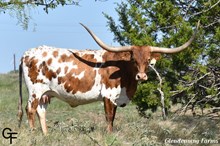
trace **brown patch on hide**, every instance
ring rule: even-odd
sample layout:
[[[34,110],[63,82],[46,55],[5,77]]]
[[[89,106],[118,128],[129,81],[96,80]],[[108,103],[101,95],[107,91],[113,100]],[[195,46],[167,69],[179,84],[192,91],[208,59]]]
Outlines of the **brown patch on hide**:
[[[74,94],[78,91],[84,93],[90,90],[93,86],[95,82],[96,72],[93,67],[92,64],[94,65],[96,63],[96,59],[95,59],[93,54],[86,54],[80,57],[78,53],[74,53],[68,56],[64,54],[60,56],[59,62],[73,62],[74,67],[76,64],[77,68],[78,69],[72,68],[73,69],[69,69],[66,67],[64,68],[65,76],[59,77],[58,78],[58,84],[64,84],[64,88],[65,88],[67,92],[72,92],[70,93]],[[82,73],[84,73],[84,76],[81,78],[76,77]]]
[[[39,74],[39,70],[37,66],[38,61],[39,60],[34,57],[30,58],[28,57],[30,56],[25,56],[24,61],[26,65],[28,68],[28,75],[33,84],[36,83],[40,82],[41,83],[44,81],[42,80],[37,79],[37,78]]]
[[[68,66],[65,66],[64,71],[65,75],[66,74],[68,70]]]
[[[43,52],[42,55],[42,57],[46,57],[47,56],[47,52]]]
[[[58,51],[53,51],[53,56],[56,58],[58,55]]]
[[[69,56],[66,54],[62,54],[59,59],[58,61],[59,63],[66,62],[70,62],[74,60],[74,56],[73,55],[69,55]]]
[[[31,108],[34,110],[36,110],[39,103],[39,101],[36,97],[31,103]]]
[[[45,62],[45,60],[42,64],[42,74],[51,81],[53,79],[51,78],[56,78],[57,76],[56,72],[55,72],[52,70],[50,70]]]
[[[58,76],[61,71],[61,68],[59,67],[56,71],[56,72]]]
[[[47,65],[50,66],[52,62],[52,58],[50,58],[49,60],[48,58]]]

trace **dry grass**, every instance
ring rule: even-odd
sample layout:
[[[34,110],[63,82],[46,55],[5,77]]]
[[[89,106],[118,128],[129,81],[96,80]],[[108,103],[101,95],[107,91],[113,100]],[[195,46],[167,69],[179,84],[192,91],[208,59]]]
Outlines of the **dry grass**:
[[[181,139],[186,140],[200,140],[199,145],[218,145],[216,144],[205,144],[204,140],[216,140],[220,143],[220,119],[211,119],[208,117],[185,115],[180,116],[172,114],[169,117],[166,121],[162,120],[161,114],[160,112],[154,113],[150,119],[147,119],[139,117],[134,105],[130,104],[124,108],[118,108],[114,125],[114,131],[111,135],[105,132],[106,125],[104,115],[103,105],[99,102],[82,106],[76,108],[72,108],[65,103],[60,101],[57,99],[53,99],[51,104],[48,107],[47,122],[49,129],[49,135],[45,137],[42,133],[38,121],[36,121],[36,131],[30,131],[27,121],[26,114],[23,118],[22,125],[20,129],[17,126],[17,119],[16,115],[17,113],[18,87],[18,79],[17,74],[8,74],[6,75],[0,75],[0,129],[1,134],[4,127],[9,127],[14,131],[18,132],[18,138],[14,140],[12,145],[17,146],[47,146],[51,145],[56,146],[86,146],[90,145],[98,146],[129,146],[166,145],[191,145],[189,144],[165,144],[165,140],[168,138],[175,140]],[[9,140],[4,138],[0,134],[0,145],[5,146],[9,145]],[[26,89],[24,87],[24,97],[27,97]],[[24,106],[25,106],[27,99],[25,98]],[[203,144],[201,142],[203,138]]]

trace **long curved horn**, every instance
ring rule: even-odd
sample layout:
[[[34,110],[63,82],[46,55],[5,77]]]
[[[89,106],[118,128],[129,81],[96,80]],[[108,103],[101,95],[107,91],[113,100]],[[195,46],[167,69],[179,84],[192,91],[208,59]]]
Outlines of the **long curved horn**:
[[[187,42],[182,45],[178,47],[174,48],[170,49],[172,48],[168,48],[156,47],[150,46],[151,50],[151,52],[164,53],[172,54],[173,53],[177,53],[183,50],[189,46],[193,41],[197,33],[200,23],[200,21],[198,21],[196,29],[193,35]]]
[[[89,33],[93,38],[99,46],[105,50],[112,52],[120,52],[131,51],[132,46],[131,48],[131,46],[126,46],[116,47],[112,47],[107,45],[102,41],[88,28],[84,25],[85,24],[80,23]]]

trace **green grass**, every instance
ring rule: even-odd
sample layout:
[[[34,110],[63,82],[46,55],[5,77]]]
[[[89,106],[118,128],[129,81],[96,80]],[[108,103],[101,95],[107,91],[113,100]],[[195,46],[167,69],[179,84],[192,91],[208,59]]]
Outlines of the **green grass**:
[[[36,130],[30,131],[28,126],[26,114],[24,114],[22,125],[20,129],[17,126],[17,104],[19,95],[18,74],[12,73],[8,74],[4,74],[0,75],[0,134],[5,127],[9,127],[14,131],[18,132],[18,138],[10,145],[19,146],[91,146],[111,146],[131,146],[164,145],[167,138],[176,140],[180,139],[189,140],[216,140],[220,143],[220,118],[212,119],[201,116],[194,117],[189,114],[184,116],[180,116],[171,113],[166,121],[162,120],[160,111],[153,113],[151,118],[147,119],[139,117],[135,105],[130,104],[124,108],[118,108],[114,125],[114,131],[111,135],[105,131],[106,125],[104,114],[104,109],[102,103],[98,102],[73,108],[72,108],[67,104],[55,98],[52,101],[47,110],[47,122],[49,129],[49,136],[43,136],[37,117],[36,120]],[[4,138],[0,135],[0,146],[9,146],[9,140]],[[24,101],[23,108],[26,106],[27,98],[26,86],[23,86],[23,95]],[[218,145],[216,144],[205,144],[200,142],[199,145]],[[166,144],[167,145],[191,145],[189,144]]]

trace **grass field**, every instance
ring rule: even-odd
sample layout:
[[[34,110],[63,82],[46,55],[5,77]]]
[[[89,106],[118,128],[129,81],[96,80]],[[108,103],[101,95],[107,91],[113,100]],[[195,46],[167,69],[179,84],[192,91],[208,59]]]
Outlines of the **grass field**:
[[[168,145],[220,145],[220,117],[214,118],[215,119],[205,116],[198,116],[194,117],[190,114],[184,115],[170,114],[167,120],[162,120],[160,111],[152,114],[151,118],[148,119],[139,117],[138,113],[134,105],[130,104],[124,108],[118,108],[114,125],[114,132],[111,134],[105,133],[106,125],[103,106],[101,102],[86,105],[72,108],[65,103],[54,98],[48,107],[47,114],[47,122],[49,129],[49,135],[45,137],[42,133],[38,121],[36,121],[36,130],[30,131],[27,121],[26,114],[24,115],[22,125],[20,129],[16,126],[18,125],[17,118],[17,105],[19,93],[18,84],[18,74],[14,73],[2,74],[0,76],[0,140],[0,146],[6,146],[10,145],[19,146],[93,146],[129,146]],[[11,145],[9,139],[3,138],[2,133],[3,129],[7,127],[18,133],[17,138],[13,140]],[[27,93],[25,85],[23,87],[23,94],[24,102],[23,107],[25,108],[27,100]]]

